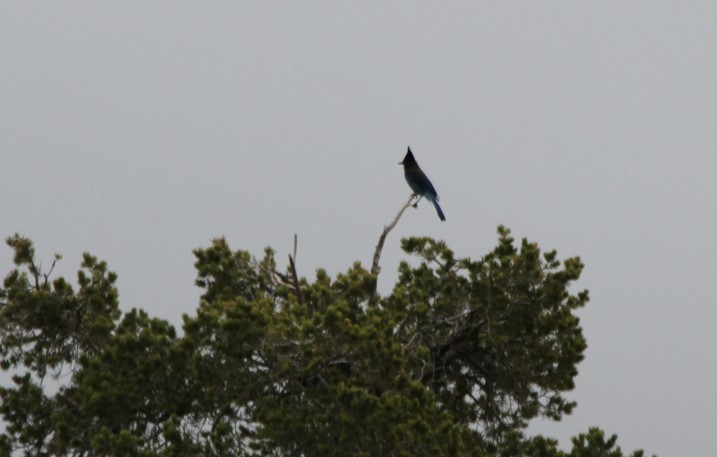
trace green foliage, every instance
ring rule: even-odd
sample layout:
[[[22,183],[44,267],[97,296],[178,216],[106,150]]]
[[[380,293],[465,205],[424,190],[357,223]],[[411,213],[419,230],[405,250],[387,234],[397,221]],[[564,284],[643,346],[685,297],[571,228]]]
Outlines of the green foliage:
[[[526,438],[520,433],[511,432],[501,447],[498,455],[532,457],[644,457],[644,451],[637,450],[630,454],[624,454],[617,444],[617,436],[613,435],[606,440],[604,431],[593,427],[586,432],[572,438],[572,448],[570,452],[561,451],[558,447],[558,443],[553,439],[540,436]]]
[[[554,439],[524,436],[522,431],[532,417],[559,419],[576,405],[563,397],[572,387],[586,345],[575,311],[588,301],[587,291],[572,293],[569,289],[584,268],[578,257],[559,262],[554,251],[542,253],[537,245],[523,240],[518,247],[507,229],[500,227],[498,247],[478,260],[457,258],[443,243],[427,238],[403,239],[403,250],[419,259],[416,266],[401,262],[399,279],[390,296],[375,298],[376,279],[358,263],[334,278],[319,269],[314,280],[292,278],[292,270],[278,272],[271,248],[258,260],[245,251],[232,251],[224,239],[215,239],[209,247],[195,250],[198,286],[204,291],[195,315],[185,317],[181,336],[165,321],[152,318],[139,309],[120,313],[114,275],[104,263],[85,253],[75,288],[62,278],[52,280],[36,266],[32,242],[17,235],[7,240],[15,252],[15,265],[0,290],[0,365],[14,374],[13,385],[0,387],[0,411],[7,426],[0,438],[0,454],[196,456],[224,455],[341,456],[465,456],[516,455],[558,457],[623,456],[615,441],[596,429],[574,438],[570,455],[559,450]],[[56,382],[44,382],[49,373]]]
[[[507,230],[499,228],[499,245],[480,261],[458,259],[441,243],[425,238],[404,239],[403,249],[424,259],[419,267],[411,269],[405,261],[400,268],[401,275],[394,292],[385,302],[402,317],[398,335],[415,360],[418,378],[435,392],[442,406],[453,414],[481,427],[487,437],[497,439],[509,430],[526,426],[526,421],[539,415],[558,420],[575,406],[561,395],[570,390],[586,345],[574,311],[588,301],[587,290],[572,296],[568,290],[570,283],[579,278],[583,265],[578,258],[567,259],[562,266],[553,251],[542,255],[537,245],[523,240],[519,250]]]

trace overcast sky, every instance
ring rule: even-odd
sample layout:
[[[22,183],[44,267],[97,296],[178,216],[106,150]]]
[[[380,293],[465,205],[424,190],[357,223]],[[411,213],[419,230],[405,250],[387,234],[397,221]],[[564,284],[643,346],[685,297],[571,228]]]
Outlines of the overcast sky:
[[[429,204],[407,212],[387,241],[382,262],[381,290],[389,291],[402,255],[398,239],[415,234],[443,239],[461,256],[479,257],[494,247],[499,223],[564,257],[580,255],[587,267],[576,288],[589,288],[592,300],[580,314],[589,346],[573,394],[578,409],[560,423],[536,424],[532,430],[559,438],[565,448],[569,437],[594,424],[619,435],[623,449],[644,448],[661,456],[713,456],[717,413],[717,310],[714,290],[717,273],[717,157],[717,3],[660,1],[542,2],[170,2],[1,2],[0,12],[0,236],[18,232],[33,239],[46,266],[56,251],[64,254],[58,273],[74,278],[83,250],[100,256],[117,272],[122,310],[141,307],[176,324],[197,305],[192,248],[207,246],[211,238],[224,234],[232,246],[260,254],[265,245],[276,247],[281,262],[291,250],[293,233],[299,234],[298,273],[311,278],[319,265],[336,275],[357,259],[368,267],[378,237],[410,194],[399,163],[408,144],[440,194],[447,221],[442,224]],[[0,274],[10,269],[11,250],[0,247]]]

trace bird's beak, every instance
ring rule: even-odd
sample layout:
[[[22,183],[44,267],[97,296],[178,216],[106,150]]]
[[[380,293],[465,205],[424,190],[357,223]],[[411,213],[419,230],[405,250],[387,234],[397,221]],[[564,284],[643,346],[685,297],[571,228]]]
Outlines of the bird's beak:
[[[404,162],[403,161],[398,163],[399,165],[403,165]]]

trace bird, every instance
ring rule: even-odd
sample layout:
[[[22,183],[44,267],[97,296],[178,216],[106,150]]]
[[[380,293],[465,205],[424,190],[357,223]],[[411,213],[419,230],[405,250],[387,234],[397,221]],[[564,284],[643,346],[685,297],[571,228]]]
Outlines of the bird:
[[[445,221],[446,219],[442,210],[438,202],[439,198],[437,193],[434,187],[428,178],[418,165],[409,146],[407,153],[402,162],[398,163],[404,167],[404,173],[406,181],[416,196],[424,197],[433,204],[441,221]]]

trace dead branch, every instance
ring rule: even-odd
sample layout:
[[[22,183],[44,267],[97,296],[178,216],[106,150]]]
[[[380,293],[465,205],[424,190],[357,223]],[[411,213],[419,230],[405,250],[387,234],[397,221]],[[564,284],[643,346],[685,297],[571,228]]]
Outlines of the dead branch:
[[[377,278],[380,273],[380,258],[386,238],[389,233],[397,224],[405,210],[409,207],[414,205],[415,194],[412,194],[408,200],[399,211],[393,221],[387,226],[385,226],[375,249],[371,271],[371,274]],[[375,290],[374,295],[370,301],[370,305],[375,305]]]
[[[297,251],[297,247],[298,241],[296,233],[294,239],[294,249],[293,258],[291,254],[289,256],[289,262],[290,266],[293,285],[297,301],[300,305],[303,302],[300,288],[298,275],[296,269],[295,263],[295,259]]]

